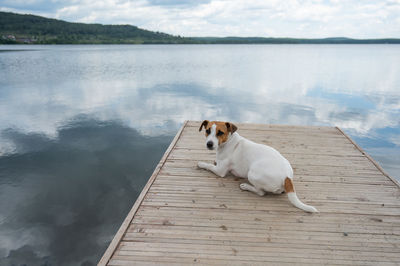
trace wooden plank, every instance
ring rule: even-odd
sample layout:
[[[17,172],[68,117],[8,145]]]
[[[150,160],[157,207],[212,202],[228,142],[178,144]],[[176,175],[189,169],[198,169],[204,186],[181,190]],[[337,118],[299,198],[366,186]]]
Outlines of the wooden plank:
[[[162,243],[189,243],[198,244],[221,245],[250,246],[269,246],[270,244],[280,246],[303,246],[304,249],[312,249],[317,248],[333,250],[374,251],[378,251],[386,253],[398,253],[398,247],[394,244],[385,241],[381,242],[369,243],[364,241],[360,242],[346,242],[342,239],[338,240],[334,240],[322,238],[318,240],[311,237],[307,239],[301,239],[286,237],[275,237],[271,238],[268,234],[264,234],[264,238],[260,237],[256,238],[252,237],[242,237],[238,236],[230,237],[227,236],[223,237],[219,236],[214,238],[213,233],[200,238],[194,231],[192,235],[168,234],[168,230],[161,233],[156,234],[146,233],[146,235],[139,233],[131,233],[127,234],[125,239],[120,243],[125,243],[130,242],[134,243],[139,242]]]
[[[188,258],[193,258],[195,254],[196,257],[202,259],[202,258],[211,260],[210,265],[212,264],[212,260],[219,260],[223,259],[229,261],[233,259],[233,255],[235,260],[246,261],[247,263],[251,263],[255,262],[264,263],[270,262],[271,263],[290,262],[295,263],[322,263],[321,256],[327,257],[343,265],[353,265],[359,263],[375,263],[378,261],[371,256],[370,255],[369,260],[364,257],[354,254],[355,259],[344,258],[332,255],[333,252],[325,254],[320,254],[320,256],[312,254],[315,257],[307,257],[311,254],[290,253],[298,256],[286,257],[284,252],[277,253],[257,252],[260,255],[256,256],[246,254],[242,255],[229,253],[222,253],[212,254],[198,252],[194,253],[186,253],[176,249],[173,251],[162,251],[150,249],[152,251],[121,250],[118,254],[118,256],[127,256],[124,258],[129,258],[135,262],[137,256],[149,256],[150,258],[159,257],[164,258],[169,257],[167,258],[173,257],[181,259]],[[396,260],[379,257],[380,258],[379,262],[395,263]]]
[[[168,206],[157,207],[151,206],[144,206],[138,210],[139,215],[148,215],[152,216],[156,215],[160,215],[160,217],[169,217],[167,216],[178,217],[209,218],[211,220],[239,220],[244,222],[249,221],[253,221],[266,223],[272,220],[291,221],[298,221],[306,223],[311,220],[320,221],[324,223],[329,222],[340,224],[353,223],[357,224],[386,225],[384,224],[399,226],[400,219],[396,216],[375,215],[370,213],[363,215],[349,215],[341,213],[325,213],[322,215],[311,215],[307,213],[298,212],[293,209],[286,211],[279,211],[275,210],[261,211],[249,210],[245,211],[225,208],[221,209],[203,209],[187,208]]]
[[[328,185],[329,183],[352,184],[357,184],[378,185],[383,185],[393,187],[393,182],[389,180],[385,179],[374,179],[369,176],[358,176],[360,177],[352,176],[326,176],[314,175],[296,175],[295,181],[300,182],[305,182],[311,184],[313,182],[322,183]],[[203,177],[184,175],[186,176],[178,175],[164,175],[160,174],[159,177],[161,179],[167,179],[173,181],[177,181],[181,182],[184,181],[197,180]],[[236,178],[231,175],[224,177],[228,180],[232,179],[236,181],[242,180]],[[215,179],[217,184],[220,179],[219,177],[213,177],[207,176],[206,179]]]
[[[281,221],[277,219],[269,219],[263,222],[252,220],[248,221],[228,220],[223,220],[217,221],[212,219],[191,217],[186,216],[182,217],[170,217],[166,218],[161,216],[150,216],[136,215],[131,224],[146,225],[173,226],[188,226],[213,227],[222,231],[225,230],[250,230],[257,229],[261,230],[284,231],[302,231],[305,233],[309,231],[316,232],[334,232],[341,233],[346,232],[350,234],[352,233],[367,234],[384,234],[400,236],[400,225],[398,222],[396,227],[392,227],[385,223],[381,223],[378,225],[373,225],[369,222],[360,224],[341,224],[329,222],[329,220],[324,219],[324,223],[321,223],[322,219],[311,220],[306,223],[302,219],[297,220]]]
[[[292,235],[288,234],[283,234],[282,231],[275,233],[266,232],[262,234],[258,233],[247,232],[235,233],[229,232],[207,231],[202,228],[199,230],[181,230],[169,228],[167,229],[169,230],[161,229],[146,228],[141,232],[127,232],[124,238],[125,241],[140,241],[144,238],[151,237],[156,238],[156,237],[168,239],[189,239],[193,242],[200,240],[213,240],[225,242],[230,242],[235,241],[252,243],[254,244],[268,242],[285,244],[286,243],[300,244],[313,243],[316,245],[324,245],[346,247],[362,246],[375,247],[384,247],[394,252],[398,251],[396,244],[400,240],[397,238],[390,239],[390,237],[384,236],[359,237],[354,234],[350,234],[346,237],[342,234],[323,234],[298,232],[302,234],[296,234]]]
[[[266,260],[270,257],[279,257],[283,255],[295,258],[304,258],[312,255],[312,257],[321,259],[327,256],[331,256],[332,260],[335,256],[339,256],[340,260],[344,260],[373,261],[382,257],[382,251],[358,251],[355,255],[353,250],[330,250],[314,247],[313,249],[305,248],[298,246],[290,248],[282,245],[271,246],[267,248],[255,245],[249,246],[233,246],[213,245],[208,245],[191,243],[185,244],[175,244],[155,243],[138,242],[134,243],[130,242],[124,242],[121,246],[119,250],[124,251],[145,251],[150,249],[159,252],[168,252],[193,253],[193,249],[198,253],[209,254],[213,254],[251,256],[258,256],[262,257]],[[395,252],[385,252],[386,261],[393,261],[400,260],[400,254]]]
[[[309,166],[305,168],[298,168],[294,169],[294,176],[303,175],[310,175],[329,176],[333,175],[338,176],[356,176],[360,177],[365,176],[375,175],[379,176],[379,170],[375,169],[369,169],[365,170],[363,169],[341,168],[336,167],[336,168],[327,169],[327,167],[322,167],[318,168]],[[188,169],[181,167],[178,168],[174,167],[165,167],[159,172],[165,175],[177,175],[200,176],[208,176],[208,174],[199,170],[190,172],[184,171]],[[204,160],[210,163],[213,161]]]
[[[321,249],[319,250],[356,251],[354,252],[361,251],[377,252],[388,253],[393,253],[398,254],[397,249],[390,245],[374,247],[375,246],[361,245],[350,246],[342,245],[331,245],[327,243],[318,244],[313,242],[293,243],[286,241],[278,242],[280,241],[247,242],[239,239],[228,242],[221,240],[214,240],[208,239],[202,240],[198,240],[187,238],[155,238],[146,236],[146,237],[131,241],[127,240],[121,241],[121,245],[134,245],[137,243],[155,243],[153,244],[162,243],[167,243],[171,245],[178,244],[208,245],[212,247],[213,246],[226,246],[249,247],[255,247],[253,246],[264,248],[274,247],[301,248],[308,250]]]
[[[310,187],[317,188],[322,185],[324,189],[342,189],[351,188],[357,191],[361,190],[364,188],[363,192],[371,191],[373,193],[380,193],[375,189],[380,188],[384,191],[397,192],[396,188],[386,183],[367,183],[368,179],[361,177],[357,183],[343,182],[336,182],[328,181],[324,182],[320,180],[320,176],[314,184],[310,184],[310,179],[304,180],[296,178],[296,188],[301,187]],[[183,184],[186,185],[190,185],[218,187],[237,187],[239,183],[247,182],[245,179],[237,179],[233,177],[215,178],[215,182],[210,182],[209,178],[194,177],[188,176],[161,176],[156,180],[155,184],[160,185],[175,185],[179,186]],[[326,186],[328,182],[332,186]],[[386,185],[386,187],[382,187],[379,185]]]
[[[176,144],[180,137],[188,121],[185,121],[181,128],[176,135],[168,148],[161,159],[159,163],[156,167],[152,175],[149,179],[142,191],[138,197],[135,203],[122,224],[105,252],[102,257],[98,264],[99,266],[106,265],[111,258],[120,241],[128,228],[135,214],[143,200],[147,192],[153,183],[157,176],[159,172],[165,163],[166,160]]]

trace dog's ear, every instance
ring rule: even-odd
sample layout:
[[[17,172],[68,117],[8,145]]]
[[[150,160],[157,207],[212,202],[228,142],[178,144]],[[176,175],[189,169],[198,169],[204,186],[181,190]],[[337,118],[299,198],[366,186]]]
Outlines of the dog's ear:
[[[237,126],[232,123],[227,122],[225,123],[229,133],[230,131],[232,134],[237,130]]]
[[[207,127],[207,126],[209,122],[208,120],[204,120],[201,125],[199,129],[199,132],[202,130],[203,126],[206,127]]]

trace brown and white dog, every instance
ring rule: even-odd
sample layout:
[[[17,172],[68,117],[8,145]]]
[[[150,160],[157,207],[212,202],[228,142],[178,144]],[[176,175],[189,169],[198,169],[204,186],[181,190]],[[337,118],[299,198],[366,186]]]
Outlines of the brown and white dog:
[[[293,170],[288,160],[281,155],[278,151],[271,147],[263,144],[258,144],[240,136],[236,131],[237,127],[233,124],[229,122],[221,122],[204,120],[200,126],[199,131],[205,128],[206,141],[206,145],[208,149],[212,150],[216,149],[216,165],[203,162],[198,162],[198,167],[211,171],[217,175],[223,177],[229,172],[238,177],[247,178],[250,184],[246,183],[239,184],[241,189],[253,192],[263,197],[267,191],[278,194],[286,192],[289,200],[294,206],[308,212],[318,212],[316,208],[305,204],[300,201],[297,196],[292,182],[293,176]]]

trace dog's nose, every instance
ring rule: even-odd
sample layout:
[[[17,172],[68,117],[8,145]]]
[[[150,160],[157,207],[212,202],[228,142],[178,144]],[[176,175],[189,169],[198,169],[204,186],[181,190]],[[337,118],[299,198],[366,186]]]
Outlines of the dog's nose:
[[[213,142],[212,141],[208,141],[207,144],[207,148],[211,149],[213,146]]]

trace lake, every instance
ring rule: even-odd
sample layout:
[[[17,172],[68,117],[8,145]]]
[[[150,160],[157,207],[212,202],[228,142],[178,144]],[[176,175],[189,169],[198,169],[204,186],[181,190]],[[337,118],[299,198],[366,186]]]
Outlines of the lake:
[[[400,179],[400,45],[132,45],[87,45],[29,46],[0,46],[0,265],[95,265],[100,258],[172,139],[184,120],[222,120],[274,124],[339,126],[378,162],[393,177]]]

